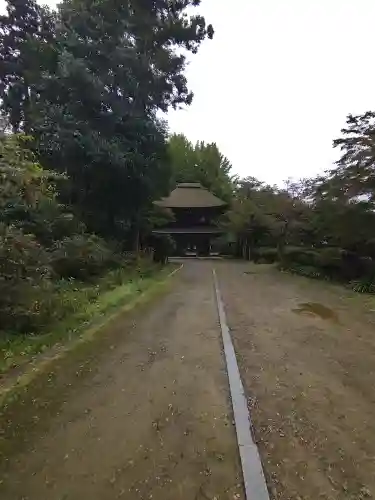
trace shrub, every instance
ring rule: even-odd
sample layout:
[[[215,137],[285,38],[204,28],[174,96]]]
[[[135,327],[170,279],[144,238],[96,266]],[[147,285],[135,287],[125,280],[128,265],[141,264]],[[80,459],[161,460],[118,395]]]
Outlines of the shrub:
[[[361,256],[353,252],[348,252],[348,251],[343,254],[343,271],[342,269],[343,279],[346,281],[360,280],[366,277],[366,281],[375,281],[375,262],[371,257],[367,256]]]
[[[286,247],[284,251],[284,265],[287,267],[293,264],[297,264],[303,266],[312,266],[316,265],[316,257],[317,253],[314,249],[303,247],[294,247]]]
[[[333,279],[343,279],[343,267],[344,262],[343,259],[344,251],[337,247],[328,247],[320,249],[316,256],[315,262],[317,267],[326,275]]]
[[[48,313],[44,299],[50,295],[52,284],[50,279],[51,273],[48,254],[32,235],[25,235],[22,231],[11,226],[0,225],[0,326],[2,330],[9,329],[15,331],[32,331],[45,321],[45,317]]]
[[[316,265],[326,275],[333,279],[348,282],[364,278],[368,281],[370,281],[375,277],[374,262],[370,257],[361,256],[355,253],[336,247],[328,247],[319,250],[317,254]]]
[[[286,246],[284,252],[283,267],[288,268],[296,264],[303,266],[315,266],[316,250],[310,248]],[[279,253],[277,248],[269,247],[261,247],[254,250],[253,255],[255,262],[260,262],[273,263],[279,260]]]
[[[317,249],[304,249],[301,247],[291,247],[286,249],[286,256],[283,263],[282,268],[301,275],[317,278],[354,283],[354,287],[357,291],[368,290],[371,294],[373,287],[372,283],[375,282],[375,263],[371,257],[365,257],[338,247],[328,247]]]
[[[64,177],[42,168],[33,152],[28,148],[31,138],[23,135],[12,135],[0,136],[0,220],[3,224],[20,229],[25,234],[33,234],[38,242],[45,246],[51,245],[53,241],[78,230],[82,225],[58,202],[55,186],[57,180],[61,181]]]
[[[115,258],[113,253],[101,238],[93,235],[80,234],[65,238],[55,244],[52,250],[52,265],[55,272],[62,278],[75,278],[83,281],[88,280],[92,277],[100,275],[108,268],[115,265]]]
[[[158,263],[165,264],[167,261],[169,256],[173,255],[176,248],[175,242],[171,236],[166,234],[156,235],[153,239],[154,257],[154,261]]]
[[[273,263],[277,261],[278,259],[278,253],[276,248],[268,247],[259,247],[253,251],[253,256],[254,262],[261,263]]]

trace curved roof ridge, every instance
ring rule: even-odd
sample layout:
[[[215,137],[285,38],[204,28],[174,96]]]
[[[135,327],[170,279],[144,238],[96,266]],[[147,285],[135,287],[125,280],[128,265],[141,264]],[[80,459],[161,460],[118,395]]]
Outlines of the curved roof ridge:
[[[197,208],[218,207],[222,207],[227,204],[208,190],[199,183],[179,183],[173,191],[166,197],[153,203],[159,206],[169,208]]]

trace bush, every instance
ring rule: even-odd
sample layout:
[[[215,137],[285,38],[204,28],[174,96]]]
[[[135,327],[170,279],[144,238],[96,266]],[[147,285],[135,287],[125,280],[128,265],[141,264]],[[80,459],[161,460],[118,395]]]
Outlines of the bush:
[[[312,248],[285,246],[284,252],[283,267],[288,268],[296,264],[303,266],[315,266],[316,251]],[[255,262],[273,263],[279,261],[279,253],[277,248],[271,247],[261,247],[253,250],[253,257]]]
[[[116,265],[116,260],[113,253],[103,240],[96,236],[81,234],[65,238],[55,244],[52,250],[52,265],[54,270],[60,278],[73,278],[85,281],[91,278],[102,274],[108,268]]]
[[[301,266],[316,266],[316,257],[317,253],[314,249],[303,247],[290,247],[285,247],[284,254],[284,265],[287,267],[294,264],[297,264]]]
[[[314,278],[327,279],[344,282],[353,282],[355,291],[367,291],[371,294],[374,287],[375,277],[375,263],[371,257],[365,257],[338,247],[328,247],[317,249],[305,249],[301,247],[290,247],[286,248],[284,261],[281,267],[295,273]]]
[[[154,261],[158,263],[164,264],[168,261],[168,257],[174,254],[176,247],[175,242],[171,236],[167,234],[160,235],[155,235],[152,243],[154,250]]]
[[[322,272],[324,274],[332,279],[343,279],[343,271],[344,265],[343,256],[345,252],[341,249],[337,247],[328,247],[320,249],[316,256],[315,263],[316,265]]]
[[[375,275],[374,262],[370,257],[365,257],[338,247],[327,247],[319,250],[316,259],[316,265],[324,274],[332,279],[342,281],[349,282],[355,280],[360,280],[366,277],[366,281],[371,281]]]
[[[370,257],[361,256],[353,252],[345,252],[343,255],[343,278],[347,281],[360,280],[366,277],[365,281],[375,281],[375,264],[374,260]]]
[[[283,268],[304,276],[314,278],[319,278],[340,279],[342,271],[342,253],[341,249],[334,247],[319,249],[314,249],[302,247],[287,247],[285,250],[285,254],[283,264]]]
[[[273,263],[277,261],[278,259],[278,253],[276,248],[268,247],[262,247],[254,249],[253,254],[253,258],[254,262],[259,263]]]
[[[47,312],[44,299],[50,295],[52,286],[48,253],[38,243],[32,235],[25,235],[22,231],[11,226],[0,225],[0,328],[16,331],[32,331],[44,322]]]

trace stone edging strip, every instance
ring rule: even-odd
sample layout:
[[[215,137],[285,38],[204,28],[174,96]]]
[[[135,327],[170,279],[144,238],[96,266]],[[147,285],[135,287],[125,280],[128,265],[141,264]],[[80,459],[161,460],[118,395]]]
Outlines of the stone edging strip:
[[[213,276],[218,313],[222,335],[226,363],[232,404],[239,451],[241,462],[245,491],[247,500],[269,500],[269,496],[258,450],[251,433],[251,420],[237,362],[234,348],[227,323],[226,316],[215,269],[213,269]]]
[[[14,384],[4,389],[0,389],[0,408],[3,404],[9,394],[18,389],[23,389],[30,385],[39,375],[49,369],[56,361],[65,357],[68,353],[72,351],[79,345],[92,340],[97,335],[100,330],[120,315],[130,311],[136,306],[148,297],[149,293],[159,286],[162,285],[169,279],[182,269],[183,263],[170,273],[163,279],[159,281],[136,297],[130,302],[125,304],[113,313],[109,315],[96,325],[88,328],[79,337],[68,344],[60,351],[52,356],[40,361],[35,364],[30,363],[31,369],[27,370],[16,379]]]

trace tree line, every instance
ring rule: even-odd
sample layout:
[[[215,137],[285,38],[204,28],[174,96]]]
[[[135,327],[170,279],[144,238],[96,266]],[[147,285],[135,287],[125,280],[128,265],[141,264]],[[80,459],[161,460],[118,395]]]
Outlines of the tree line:
[[[125,2],[81,0],[65,0],[54,13],[30,0],[9,0],[7,8],[8,13],[0,19],[1,40],[0,55],[0,93],[3,115],[14,133],[23,133],[33,138],[32,146],[43,168],[65,174],[68,180],[61,192],[62,201],[72,207],[89,230],[105,236],[123,237],[125,230],[132,229],[135,238],[140,217],[152,200],[165,194],[168,187],[170,165],[167,159],[167,125],[159,116],[159,112],[190,103],[192,99],[184,73],[187,51],[195,53],[205,38],[212,38],[213,30],[200,15],[187,14],[188,7],[196,7],[201,2],[194,0],[130,0]]]
[[[238,181],[235,187],[235,194],[229,211],[223,218],[222,223],[230,236],[231,252],[244,258],[262,262],[279,262],[282,268],[311,277],[338,280],[351,283],[355,290],[375,293],[375,112],[367,112],[358,116],[349,115],[340,137],[332,143],[342,154],[332,169],[319,176],[298,181],[287,181],[283,187],[271,186],[251,177]]]

